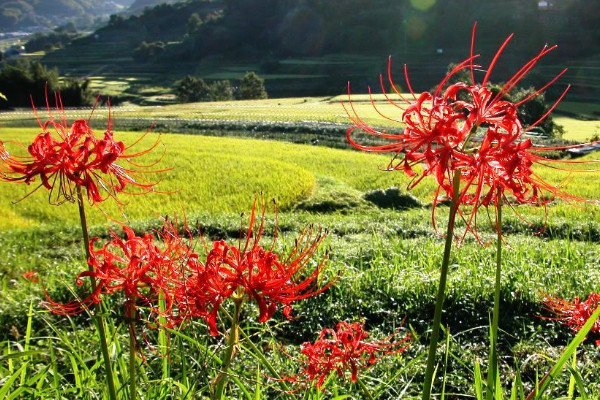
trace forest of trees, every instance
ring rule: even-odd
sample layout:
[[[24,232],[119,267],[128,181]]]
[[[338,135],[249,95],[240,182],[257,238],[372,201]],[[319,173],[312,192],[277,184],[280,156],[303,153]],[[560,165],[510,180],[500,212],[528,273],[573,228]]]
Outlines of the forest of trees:
[[[417,61],[421,58],[427,61],[447,65],[450,60],[456,61],[465,56],[474,20],[478,22],[477,51],[486,54],[491,54],[508,34],[515,33],[516,37],[504,62],[512,64],[518,63],[535,53],[546,43],[560,43],[559,49],[550,57],[555,63],[590,56],[590,52],[600,47],[600,2],[584,0],[544,1],[532,0],[492,0],[486,1],[462,0],[429,1],[389,0],[190,0],[172,4],[163,4],[146,10],[141,16],[112,15],[108,26],[98,32],[125,31],[138,37],[131,44],[131,54],[138,62],[193,61],[217,55],[240,60],[258,60],[268,66],[268,60],[279,60],[291,57],[317,57],[329,54],[352,54],[386,56],[390,54]],[[269,65],[276,70],[276,63]]]
[[[439,78],[449,63],[459,61],[467,57],[473,23],[478,22],[476,52],[483,54],[480,64],[485,65],[508,34],[515,33],[515,38],[497,66],[492,81],[498,76],[508,76],[547,43],[558,43],[560,47],[543,60],[548,65],[557,66],[594,63],[600,52],[600,1],[578,0],[443,0],[189,0],[149,7],[140,15],[113,14],[105,26],[88,36],[78,38],[75,32],[61,31],[34,38],[29,45],[34,49],[51,50],[66,47],[65,54],[70,55],[66,41],[72,40],[79,56],[83,50],[93,52],[102,42],[106,57],[130,57],[136,65],[177,63],[180,79],[189,74],[195,75],[194,64],[207,58],[212,63],[234,63],[250,64],[262,76],[295,74],[324,77],[284,87],[277,87],[267,79],[267,87],[272,95],[319,95],[340,93],[349,78],[356,87],[364,89],[378,73],[384,71],[386,57],[392,54],[396,67],[406,62],[419,73],[411,75],[414,86],[421,88],[431,87]],[[285,61],[289,59],[327,57],[338,54],[341,60],[369,56],[382,61],[340,69],[339,64],[325,62],[293,70]],[[523,82],[525,86],[542,86],[554,72],[550,69],[539,68]],[[570,92],[591,98],[600,97],[600,85],[588,85],[580,80]],[[571,70],[573,79],[590,79],[592,72]],[[551,99],[561,89],[558,85],[550,88],[548,95]],[[40,2],[11,1],[39,7]],[[82,4],[90,0],[69,0],[75,4]],[[110,48],[118,48],[118,52],[111,55]],[[134,3],[141,5],[148,0],[139,0]]]
[[[561,54],[575,55],[600,44],[600,1],[572,0],[541,2],[534,0],[492,0],[486,1],[456,0],[412,2],[408,0],[223,0],[223,11],[219,18],[204,22],[186,37],[184,45],[193,57],[199,58],[215,52],[235,52],[242,55],[269,54],[280,56],[311,56],[330,53],[413,53],[441,49],[451,52],[463,48],[469,40],[473,22],[478,20],[480,33],[478,41],[483,48],[497,46],[499,40],[512,33],[520,36],[516,49],[529,52],[548,42],[562,42]]]
[[[440,50],[446,53],[463,50],[474,21],[479,23],[478,45],[483,49],[492,48],[509,33],[514,33],[520,38],[515,43],[515,50],[530,53],[547,42],[561,43],[560,56],[584,56],[590,49],[599,48],[600,41],[600,2],[585,0],[540,1],[536,0],[446,0],[442,1],[426,0],[417,1],[405,0],[189,0],[147,8],[141,16],[115,15],[111,17],[108,29],[126,29],[137,33],[139,40],[131,46],[136,49],[142,42],[173,42],[171,51],[164,52],[170,60],[174,56],[188,60],[198,60],[208,55],[222,54],[240,57],[279,57],[312,56],[335,53],[396,54],[431,53]],[[84,0],[0,0],[0,26],[12,26],[27,19],[33,25],[40,18],[58,15],[70,15],[74,18],[101,13],[109,2]],[[136,0],[133,5],[153,4],[156,0]],[[118,0],[122,4],[131,5],[132,0]]]
[[[73,106],[83,106],[93,104],[94,97],[89,88],[89,81],[72,80],[66,79],[60,82],[58,71],[54,69],[49,69],[38,62],[21,61],[13,64],[6,64],[0,71],[0,92],[4,95],[0,102],[0,109],[16,107],[31,107],[32,103],[39,106],[45,104],[45,93],[60,92],[63,103]]]

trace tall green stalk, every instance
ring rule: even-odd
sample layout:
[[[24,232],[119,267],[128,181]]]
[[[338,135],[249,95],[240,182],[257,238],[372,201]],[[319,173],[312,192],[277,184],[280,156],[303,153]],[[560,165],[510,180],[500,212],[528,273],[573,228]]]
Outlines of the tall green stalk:
[[[496,224],[497,236],[496,259],[495,287],[493,313],[491,331],[491,344],[488,367],[487,381],[486,400],[492,400],[496,391],[495,385],[497,381],[496,377],[498,373],[498,359],[497,344],[499,325],[500,303],[501,276],[502,256],[502,192],[498,187],[497,194],[497,209]]]
[[[116,400],[117,398],[115,385],[108,346],[107,338],[104,319],[102,316],[102,303],[99,303],[94,306],[93,316],[95,324],[97,328],[100,340],[100,345],[102,354],[104,361],[106,377],[109,394],[109,398],[112,400]],[[77,185],[76,187],[78,200],[78,205],[84,243],[84,248],[87,262],[91,256],[89,248],[89,236],[84,201],[82,193],[81,186]],[[91,279],[92,291],[96,291],[96,283],[94,279]],[[88,269],[93,272],[93,268],[88,262]]]
[[[430,400],[432,388],[436,357],[437,346],[439,339],[441,327],[441,320],[445,295],[445,290],[449,266],[451,249],[453,240],[455,221],[460,203],[459,195],[460,185],[460,170],[455,170],[453,178],[453,194],[446,234],[446,239],[436,302],[431,336],[429,348],[425,378],[422,396],[422,400]]]
[[[369,389],[360,378],[357,378],[357,383],[364,395],[367,400],[374,400],[374,398]]]
[[[244,300],[244,293],[238,293],[231,297],[234,302],[234,311],[230,328],[222,366],[220,371],[216,378],[213,381],[212,386],[214,389],[212,395],[212,400],[222,400],[228,378],[228,371],[239,345],[240,317],[242,307]]]
[[[137,396],[136,381],[136,349],[137,343],[136,344],[135,326],[135,317],[136,313],[134,304],[132,304],[129,313],[128,317],[129,321],[128,323],[129,327],[129,376],[130,398],[132,400],[136,400]]]

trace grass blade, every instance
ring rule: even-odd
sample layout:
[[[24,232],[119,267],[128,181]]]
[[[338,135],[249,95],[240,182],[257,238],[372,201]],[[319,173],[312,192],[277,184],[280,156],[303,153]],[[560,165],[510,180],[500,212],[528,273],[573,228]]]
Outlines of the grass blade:
[[[576,351],[578,347],[585,339],[600,315],[600,307],[597,307],[586,323],[577,334],[565,350],[554,366],[546,376],[541,381],[538,389],[531,392],[527,398],[528,400],[534,398],[538,400],[547,388],[552,380],[556,378],[562,370],[564,366]]]
[[[474,379],[476,398],[478,400],[483,400],[483,383],[481,373],[481,369],[480,365],[478,361],[475,362],[474,375]]]
[[[7,398],[10,391],[12,387],[16,380],[20,377],[22,373],[26,371],[28,366],[28,362],[25,362],[18,370],[9,377],[8,377],[0,389],[0,398],[5,399],[3,398]]]
[[[579,371],[572,366],[567,366],[571,374],[571,378],[574,382],[579,390],[580,395],[579,400],[588,400],[588,397],[586,393],[586,386],[582,377]],[[575,399],[574,392],[574,386],[572,391],[569,392],[569,399]]]

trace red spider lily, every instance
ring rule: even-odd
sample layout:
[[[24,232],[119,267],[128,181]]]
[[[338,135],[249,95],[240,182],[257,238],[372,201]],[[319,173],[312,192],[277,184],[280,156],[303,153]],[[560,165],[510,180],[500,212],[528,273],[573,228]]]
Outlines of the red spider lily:
[[[18,161],[13,158],[8,152],[5,147],[3,142],[0,140],[0,180],[8,181],[9,179],[8,175],[11,166],[15,166],[18,165]]]
[[[471,44],[471,55],[448,73],[432,93],[414,94],[405,68],[406,83],[412,95],[412,100],[404,97],[393,82],[391,71],[391,59],[388,65],[388,79],[395,94],[400,97],[400,101],[394,100],[385,91],[382,76],[379,81],[387,101],[401,111],[401,119],[395,119],[385,115],[378,110],[375,101],[371,98],[372,105],[383,118],[404,124],[404,132],[392,133],[375,129],[367,125],[357,113],[351,100],[343,105],[354,124],[347,132],[348,141],[357,149],[374,152],[396,152],[387,170],[402,170],[413,178],[409,190],[430,174],[435,177],[438,187],[435,195],[432,219],[435,226],[435,212],[440,192],[464,205],[472,206],[469,218],[465,219],[463,210],[458,210],[467,223],[467,227],[477,238],[476,227],[472,223],[479,207],[499,204],[500,200],[510,194],[518,203],[545,205],[555,197],[571,200],[584,200],[568,194],[545,181],[533,171],[534,164],[548,166],[553,163],[574,163],[578,161],[553,160],[538,155],[539,151],[562,150],[570,147],[534,147],[530,140],[524,137],[530,129],[539,124],[557,105],[566,93],[568,87],[545,115],[528,127],[524,127],[518,116],[519,107],[555,83],[567,70],[561,72],[542,87],[521,101],[513,103],[503,99],[531,70],[539,60],[555,48],[545,46],[537,55],[527,62],[495,93],[489,88],[489,78],[500,56],[513,36],[507,38],[493,58],[481,83],[476,83],[474,69],[480,67],[473,63],[478,56],[473,54],[475,26]],[[354,140],[353,135],[358,130],[391,142],[387,144],[372,146],[361,145]],[[460,82],[448,85],[450,79],[465,68],[470,70],[471,82]],[[454,193],[452,182],[455,171],[460,171],[460,193]],[[423,166],[420,174],[413,169],[417,165]]]
[[[185,280],[178,290],[178,306],[181,314],[180,320],[190,317],[202,317],[207,321],[212,335],[218,335],[216,324],[219,308],[225,299],[235,296],[243,301],[255,301],[259,308],[259,322],[265,322],[271,318],[279,305],[283,306],[283,314],[291,319],[292,303],[321,293],[334,284],[332,280],[319,287],[319,278],[327,260],[325,255],[316,266],[311,266],[311,261],[325,237],[322,232],[309,229],[302,233],[287,256],[281,257],[273,251],[277,234],[270,249],[266,250],[259,243],[263,234],[265,208],[263,204],[261,221],[256,228],[256,200],[252,210],[245,242],[236,246],[230,245],[223,241],[215,241],[207,256],[206,263],[197,267]]]
[[[125,315],[129,316],[138,306],[148,307],[153,314],[170,315],[173,305],[173,282],[180,280],[179,275],[198,263],[198,256],[182,237],[178,235],[177,228],[170,221],[165,221],[163,228],[156,231],[156,235],[161,241],[160,246],[153,234],[137,236],[130,227],[122,227],[127,237],[123,239],[113,232],[112,239],[99,249],[94,249],[94,245],[99,239],[92,239],[89,244],[91,256],[87,262],[94,270],[81,272],[76,279],[77,285],[84,285],[83,278],[88,277],[94,281],[94,291],[83,299],[63,304],[55,302],[48,298],[44,305],[53,312],[59,314],[76,314],[101,301],[103,296],[119,292],[123,293],[125,300]],[[161,311],[158,303],[161,296],[166,304]]]
[[[139,193],[152,192],[155,184],[141,179],[142,173],[162,172],[143,169],[152,165],[140,166],[131,160],[148,153],[158,145],[158,140],[148,149],[137,152],[129,152],[129,148],[123,142],[115,140],[112,130],[112,121],[110,113],[107,128],[102,137],[96,137],[87,120],[76,120],[69,126],[66,120],[60,96],[56,94],[57,111],[60,116],[58,121],[54,119],[48,103],[49,120],[43,123],[37,118],[41,131],[27,148],[28,156],[14,158],[15,162],[7,162],[9,175],[5,177],[5,180],[29,184],[39,178],[41,183],[34,191],[43,186],[51,192],[49,196],[51,204],[60,204],[66,201],[74,202],[76,198],[76,187],[79,186],[86,189],[88,199],[92,204],[101,202],[125,190],[127,186],[137,187]],[[139,142],[144,135],[131,146]]]
[[[33,283],[35,283],[39,282],[39,278],[38,273],[37,271],[26,271],[28,272],[24,272],[21,276],[25,279]]]
[[[587,299],[583,302],[577,297],[571,302],[558,297],[547,295],[545,296],[544,303],[547,309],[556,315],[555,319],[560,321],[576,334],[585,324],[600,304],[600,294],[596,293],[591,293]],[[600,335],[600,320],[596,320],[590,332]],[[595,342],[600,347],[600,339]]]
[[[366,341],[369,335],[364,329],[363,325],[359,323],[349,323],[342,321],[337,324],[336,329],[324,329],[320,332],[319,337],[314,343],[303,343],[301,353],[307,358],[299,360],[304,366],[302,372],[285,380],[297,382],[310,382],[321,389],[326,379],[334,372],[342,379],[349,370],[351,382],[357,382],[359,370],[369,368],[385,355],[398,354],[405,350],[410,337],[406,337],[397,342],[390,342],[391,337],[382,340],[370,342]]]
[[[10,157],[4,146],[3,142],[1,140],[0,143],[0,178],[2,178],[3,177],[5,173],[7,168],[6,167],[8,163],[7,161]]]

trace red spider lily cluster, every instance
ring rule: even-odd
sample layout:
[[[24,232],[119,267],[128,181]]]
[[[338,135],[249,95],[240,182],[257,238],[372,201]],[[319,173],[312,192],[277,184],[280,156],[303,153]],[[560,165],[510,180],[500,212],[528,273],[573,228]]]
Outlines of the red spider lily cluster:
[[[302,345],[301,353],[307,358],[299,360],[304,366],[302,371],[296,375],[285,379],[295,382],[313,383],[318,389],[322,387],[328,377],[335,372],[342,379],[349,371],[351,382],[357,382],[359,371],[370,367],[383,357],[387,355],[400,353],[406,349],[409,337],[393,342],[389,338],[377,341],[366,341],[369,335],[361,323],[349,323],[341,320],[334,329],[324,329],[320,332],[319,337],[314,343],[307,342]]]
[[[523,126],[518,115],[518,108],[556,82],[567,70],[562,71],[545,85],[519,102],[505,101],[504,97],[529,73],[539,60],[555,48],[546,46],[534,57],[523,65],[496,93],[490,89],[489,78],[499,58],[513,35],[508,37],[492,59],[481,82],[476,82],[474,70],[482,67],[474,63],[478,55],[473,55],[475,32],[474,27],[471,45],[471,55],[449,72],[432,93],[427,92],[416,95],[412,90],[406,67],[404,71],[407,85],[412,95],[412,99],[404,97],[392,80],[391,61],[388,65],[388,79],[395,94],[402,101],[396,101],[386,93],[382,76],[380,80],[382,90],[389,103],[401,110],[401,119],[394,119],[381,113],[372,99],[371,104],[381,116],[389,120],[404,124],[404,131],[398,134],[377,130],[366,124],[357,113],[351,101],[344,106],[354,125],[347,132],[348,141],[358,149],[375,152],[391,152],[396,154],[388,166],[388,170],[402,170],[413,178],[408,189],[416,186],[425,176],[434,176],[438,185],[434,202],[434,207],[441,193],[463,205],[472,206],[467,226],[477,237],[476,228],[472,223],[480,206],[498,205],[501,199],[510,194],[516,202],[537,205],[546,205],[553,196],[574,200],[581,200],[564,192],[545,181],[532,170],[535,164],[545,165],[563,161],[551,160],[536,153],[541,151],[560,150],[567,147],[536,147],[524,136],[549,115],[567,92],[568,87],[543,117],[529,126]],[[392,142],[387,144],[372,146],[361,145],[354,140],[353,134],[358,130]],[[448,83],[454,75],[465,69],[470,70],[471,82]],[[460,191],[454,194],[453,177],[456,170],[460,172]],[[422,172],[415,171],[416,164],[422,166]],[[435,206],[433,218],[435,223]]]
[[[600,305],[600,294],[596,293],[591,293],[585,301],[582,301],[577,297],[571,302],[561,298],[547,295],[544,301],[546,308],[557,316],[555,319],[560,321],[576,334],[585,324],[594,312]],[[590,332],[600,336],[600,320],[596,320]],[[600,338],[595,343],[600,347]]]
[[[79,286],[84,284],[83,278],[87,277],[93,280],[93,292],[81,300],[74,301],[64,304],[55,302],[48,298],[45,304],[52,312],[65,315],[76,314],[102,301],[103,296],[122,292],[125,298],[125,315],[129,315],[139,306],[147,307],[156,314],[169,313],[173,305],[173,288],[183,271],[198,263],[198,256],[189,244],[178,234],[176,225],[167,220],[162,229],[155,232],[156,236],[149,234],[139,236],[129,227],[122,227],[127,237],[123,239],[113,232],[112,239],[99,249],[95,249],[94,244],[100,239],[96,238],[89,242],[90,254],[88,263],[92,268],[79,274],[76,281]],[[158,300],[162,297],[165,302],[164,309],[160,309]],[[160,238],[160,243],[156,238]]]
[[[327,260],[326,255],[315,265],[311,265],[311,261],[326,236],[320,231],[305,230],[296,240],[295,245],[284,258],[272,251],[277,237],[268,251],[259,244],[263,233],[265,208],[263,204],[261,222],[256,227],[256,202],[254,202],[245,241],[236,247],[228,244],[224,241],[215,241],[207,255],[205,265],[198,264],[196,269],[185,279],[185,284],[179,286],[176,295],[180,313],[179,318],[200,317],[206,320],[212,335],[219,335],[216,324],[219,308],[225,299],[235,296],[240,301],[254,301],[259,307],[259,322],[266,322],[272,317],[280,304],[283,308],[283,314],[291,319],[292,303],[304,299],[314,296],[324,291],[332,285],[332,280],[320,287],[320,277]]]
[[[229,298],[243,296],[243,301],[255,301],[260,310],[259,321],[264,323],[271,318],[280,304],[286,317],[291,318],[292,303],[319,294],[332,285],[332,281],[320,286],[320,277],[326,262],[326,255],[314,266],[311,261],[325,237],[321,232],[306,231],[296,240],[296,244],[286,257],[281,257],[271,249],[267,251],[259,245],[264,226],[264,207],[261,222],[256,230],[256,201],[252,213],[246,239],[243,247],[232,246],[223,241],[215,241],[204,262],[200,261],[199,256],[191,247],[192,235],[186,240],[178,234],[177,227],[168,221],[156,233],[137,236],[131,228],[123,227],[127,237],[123,239],[114,233],[112,239],[99,249],[94,248],[97,238],[90,242],[91,255],[87,263],[93,268],[77,275],[77,284],[84,285],[83,278],[88,277],[94,281],[92,293],[83,299],[63,304],[47,299],[46,306],[56,314],[76,314],[101,301],[103,296],[119,292],[125,296],[125,312],[127,316],[138,307],[148,307],[151,313],[165,318],[170,326],[178,325],[192,318],[203,318],[209,326],[212,335],[218,335],[217,322],[220,305]],[[159,308],[159,298],[164,298],[164,308]]]
[[[60,204],[66,201],[75,202],[77,186],[86,189],[88,200],[92,203],[97,203],[124,191],[128,185],[142,192],[152,191],[155,184],[147,182],[140,177],[142,173],[158,172],[144,169],[152,165],[141,166],[131,161],[153,150],[159,144],[158,140],[148,149],[137,152],[128,152],[131,146],[127,147],[123,142],[114,139],[110,115],[107,128],[102,137],[97,137],[92,130],[88,120],[77,120],[68,126],[60,98],[57,94],[56,99],[59,120],[55,120],[48,105],[49,120],[42,123],[38,118],[39,125],[42,130],[27,148],[28,156],[16,156],[8,157],[6,151],[0,147],[0,157],[8,168],[4,175],[5,180],[29,184],[39,178],[41,183],[35,190],[42,186],[50,191],[50,203]],[[142,137],[132,145],[141,141]]]

